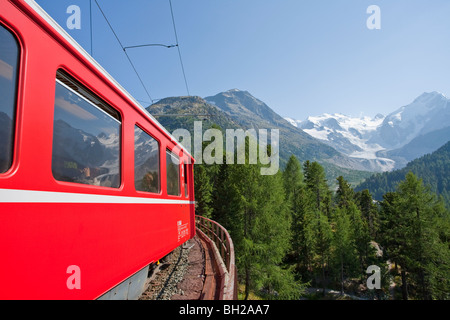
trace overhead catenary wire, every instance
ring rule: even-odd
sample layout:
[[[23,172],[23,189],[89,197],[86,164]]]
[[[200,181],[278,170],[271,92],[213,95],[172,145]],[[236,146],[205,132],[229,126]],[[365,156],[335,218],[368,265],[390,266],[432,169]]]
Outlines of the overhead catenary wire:
[[[190,96],[190,92],[185,71],[182,57],[179,43],[174,14],[173,11],[172,1],[170,0],[169,1],[170,8],[174,33],[176,42],[176,44],[167,45],[163,44],[145,44],[129,46],[124,46],[120,40],[118,36],[106,15],[99,4],[97,0],[94,0],[96,4],[108,25],[125,54],[134,71],[146,93],[152,104],[156,101],[152,98],[139,73],[127,52],[128,49],[131,49],[143,47],[159,46],[169,48],[177,47],[181,68],[186,89],[188,96]],[[91,42],[92,40],[92,34],[91,36]],[[91,49],[92,51],[92,44]]]
[[[190,117],[196,116],[201,117],[214,117],[214,115],[208,114],[151,114],[155,117]]]
[[[153,100],[143,81],[138,72],[131,59],[126,51],[125,47],[122,44],[118,36],[115,31],[102,9],[98,3],[97,0],[94,0],[96,4],[103,16],[114,35],[125,54],[133,69],[137,76],[147,95],[150,100],[153,104]]]
[[[169,0],[170,8],[171,12],[172,20],[175,36],[176,41],[176,45],[178,50],[179,57],[183,75],[186,88],[189,97],[190,95],[189,89],[188,85],[185,72],[181,54],[176,27],[174,15],[173,11],[172,2],[173,1]]]
[[[175,20],[174,16],[172,3],[171,0],[169,0],[171,15],[174,32],[176,42],[177,43],[172,45],[158,44],[146,44],[130,46],[123,47],[124,51],[128,49],[138,48],[145,47],[157,46],[169,48],[177,47],[178,51],[178,54],[182,71],[184,81],[186,89],[188,96],[190,96],[190,92],[184,67],[183,61],[180,48],[178,37]]]
[[[90,19],[89,17],[90,23],[90,52],[91,56],[93,57],[93,30],[92,13],[92,0],[90,0],[89,5],[89,11]]]
[[[145,47],[152,46],[159,46],[169,48],[175,47],[179,46],[177,44],[173,45],[156,44],[145,44],[141,45],[137,45],[124,47],[125,50],[135,48]]]

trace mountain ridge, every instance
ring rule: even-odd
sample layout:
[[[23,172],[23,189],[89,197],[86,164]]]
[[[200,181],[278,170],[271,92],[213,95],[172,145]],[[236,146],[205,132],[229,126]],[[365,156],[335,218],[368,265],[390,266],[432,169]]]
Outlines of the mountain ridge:
[[[292,126],[283,118],[271,109],[266,104],[252,96],[246,91],[234,89],[204,99],[200,97],[171,97],[163,99],[148,107],[147,111],[153,115],[159,122],[171,132],[180,128],[187,129],[193,138],[194,121],[202,121],[203,131],[213,126],[218,126],[223,129],[241,129],[245,130],[252,129],[280,129],[280,166],[283,167],[287,162],[291,154],[295,154],[302,162],[308,160],[322,162],[328,174],[331,184],[340,174],[346,177],[355,185],[371,174],[363,170],[364,166],[360,163],[348,158],[331,147],[326,145],[302,131]],[[245,101],[245,105],[241,102]]]
[[[427,153],[435,150],[446,142],[445,137],[450,127],[450,100],[441,93],[434,91],[424,93],[414,99],[412,103],[401,107],[386,116],[378,114],[374,117],[351,117],[337,113],[333,114],[325,114],[318,116],[311,116],[303,121],[287,118],[292,125],[300,128],[309,134],[321,140],[341,152],[345,153],[354,158],[363,158],[373,164],[375,171],[389,171],[403,167],[410,161]],[[421,143],[434,148],[419,148],[417,153],[412,152],[406,146],[411,143],[410,147],[418,143],[419,136]]]
[[[366,171],[368,167],[364,161],[349,158],[334,148],[324,143],[301,130],[295,128],[285,119],[275,112],[266,104],[253,96],[247,91],[243,91],[236,89],[219,93],[214,96],[205,97],[205,100],[221,110],[231,117],[243,127],[257,129],[274,129],[278,128],[280,131],[280,144],[285,146],[280,152],[285,161],[289,158],[290,154],[295,154],[300,161],[318,161],[349,169]]]
[[[385,193],[394,191],[398,183],[405,179],[407,173],[411,171],[420,178],[430,187],[432,191],[443,197],[450,209],[450,140],[448,142],[435,151],[425,155],[410,162],[403,168],[389,172],[377,173],[368,178],[362,183],[355,188],[355,191],[360,191],[365,189],[369,189],[374,199],[381,201],[382,197]]]

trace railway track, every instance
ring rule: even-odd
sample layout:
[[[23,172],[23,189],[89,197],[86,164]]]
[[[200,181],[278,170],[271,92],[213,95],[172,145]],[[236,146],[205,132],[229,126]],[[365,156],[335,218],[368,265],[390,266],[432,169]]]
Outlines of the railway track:
[[[186,243],[175,250],[164,258],[150,270],[148,280],[146,285],[147,289],[141,296],[139,300],[233,300],[237,299],[236,282],[234,262],[234,253],[230,250],[220,240],[216,239],[220,232],[216,232],[222,227],[211,228],[211,226],[221,226],[210,220],[201,220],[209,225],[202,228],[197,227],[197,235]],[[231,244],[232,250],[232,243],[228,236],[228,244]],[[228,253],[223,260],[224,252]]]

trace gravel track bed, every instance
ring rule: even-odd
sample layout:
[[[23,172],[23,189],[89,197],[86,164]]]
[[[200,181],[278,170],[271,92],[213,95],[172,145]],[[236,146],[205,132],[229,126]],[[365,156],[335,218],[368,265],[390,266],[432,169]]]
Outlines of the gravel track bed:
[[[199,239],[193,238],[183,245],[177,248],[172,252],[161,260],[150,279],[147,290],[141,296],[138,300],[199,300],[203,285],[204,271],[203,250],[198,240]]]

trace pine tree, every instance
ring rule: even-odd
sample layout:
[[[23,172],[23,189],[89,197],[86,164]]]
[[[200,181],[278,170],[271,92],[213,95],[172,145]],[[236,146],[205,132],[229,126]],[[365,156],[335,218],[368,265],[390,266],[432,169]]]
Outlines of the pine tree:
[[[350,275],[350,270],[353,263],[355,262],[356,258],[355,242],[352,234],[351,221],[350,217],[347,213],[345,208],[338,208],[335,210],[333,219],[334,229],[333,239],[334,255],[335,266],[334,270],[339,270],[339,280],[341,284],[341,294],[344,294],[344,282],[346,274]]]
[[[292,245],[291,216],[289,209],[289,205],[286,199],[283,183],[283,178],[281,172],[271,176],[260,176],[260,181],[263,197],[260,198],[259,209],[259,214],[255,222],[255,228],[256,232],[259,236],[255,240],[258,250],[261,254],[258,258],[259,262],[258,266],[259,274],[263,275],[261,284],[269,294],[269,298],[274,298],[273,292],[278,292],[278,298],[285,299],[295,299],[299,297],[302,287],[298,282],[293,281],[293,274],[290,268],[286,267],[283,262]]]
[[[329,279],[327,272],[331,255],[332,241],[332,232],[330,223],[327,215],[322,212],[317,210],[315,213],[315,238],[316,236],[315,245],[313,248],[317,265],[320,272],[321,281],[324,295],[325,289],[328,283]]]
[[[194,184],[196,204],[196,212],[197,214],[210,219],[213,211],[212,204],[212,194],[213,190],[209,175],[208,174],[205,165],[194,165]]]
[[[224,198],[233,206],[232,212],[227,212],[226,225],[234,242],[236,254],[236,261],[239,274],[245,286],[245,299],[247,299],[251,290],[259,290],[264,288],[268,298],[275,298],[274,292],[278,292],[278,297],[299,297],[301,286],[296,283],[287,282],[286,279],[293,279],[291,270],[283,265],[283,260],[291,247],[291,220],[289,208],[289,204],[286,200],[283,179],[281,173],[270,176],[264,176],[260,174],[261,164],[246,164],[229,165],[224,178],[222,190]]]
[[[317,225],[317,213],[313,210],[306,210],[303,215],[302,225],[303,237],[302,254],[303,270],[300,270],[304,276],[305,279],[312,279],[311,275],[313,274],[315,266],[314,264],[314,260],[316,252],[317,234],[316,235]]]
[[[216,178],[214,181],[213,190],[213,219],[219,223],[224,226],[228,226],[230,223],[230,219],[233,219],[232,214],[238,210],[234,201],[235,195],[234,187],[227,184],[228,180],[229,173],[232,166],[229,165],[228,166],[224,160],[223,163],[218,165],[217,173]]]
[[[354,252],[348,252],[348,256],[352,256],[355,260],[359,261],[359,267],[357,274],[363,276],[367,267],[367,263],[370,253],[370,237],[367,219],[364,219],[359,209],[355,203],[355,194],[349,183],[341,176],[337,178],[338,182],[338,188],[336,191],[336,203],[338,207],[337,214],[347,216],[351,225],[349,230],[352,244],[353,242],[353,248],[348,247],[350,251],[356,248],[357,255],[353,255]],[[338,228],[336,226],[336,232],[339,232]],[[353,271],[357,271],[350,268]]]
[[[367,221],[370,234],[372,239],[376,239],[379,226],[378,210],[377,206],[374,202],[369,190],[365,189],[355,195],[357,204],[362,214],[363,218]]]
[[[398,209],[398,194],[394,192],[389,192],[384,195],[381,203],[380,220],[380,234],[379,238],[386,255],[390,262],[395,264],[397,270],[399,265],[400,267],[402,286],[401,285],[403,300],[408,300],[408,288],[406,268],[407,263],[408,249],[409,244],[408,231],[409,222],[407,221],[405,212]]]
[[[407,299],[411,294],[421,299],[427,299],[445,296],[448,291],[448,280],[450,267],[448,241],[442,238],[443,233],[440,224],[443,223],[448,225],[448,215],[441,200],[436,200],[435,195],[431,193],[415,175],[411,172],[406,175],[406,179],[398,185],[397,192],[386,194],[382,205],[381,227],[383,231],[382,240],[390,259],[400,266],[402,279],[402,291],[403,299]]]
[[[429,284],[432,298],[442,300],[450,300],[450,249],[449,251],[450,243],[450,212],[445,207],[444,201],[441,197],[434,207],[435,215],[432,223],[435,228],[432,230],[434,231],[435,245],[428,249],[430,257],[426,267],[427,271],[429,274]]]
[[[310,198],[305,196],[306,192],[301,165],[297,158],[293,154],[289,160],[283,173],[283,178],[286,197],[289,206],[292,223],[292,245],[291,260],[296,263],[296,268],[298,272],[306,271],[306,262],[305,245],[304,222],[304,217],[310,203],[311,203]]]
[[[347,208],[343,209],[349,217],[351,225],[351,234],[355,249],[356,249],[356,254],[354,262],[359,261],[358,268],[351,270],[355,271],[355,275],[365,276],[365,271],[369,265],[368,261],[375,257],[374,250],[370,245],[371,239],[367,221],[363,218],[362,214],[358,208],[355,203],[351,202]],[[353,264],[354,268],[357,264]]]
[[[303,221],[304,223],[303,230],[305,242],[304,252],[306,265],[311,274],[318,274],[324,292],[329,280],[328,272],[331,249],[331,243],[332,235],[329,220],[331,216],[331,192],[329,189],[326,178],[324,168],[317,162],[306,161],[303,166],[304,172],[305,190],[303,200],[304,217]]]
[[[287,198],[292,201],[295,201],[296,197],[301,191],[304,186],[302,169],[299,160],[293,155],[291,155],[284,171],[283,172],[284,187],[285,187]]]
[[[338,183],[338,188],[336,191],[336,202],[339,208],[341,208],[348,207],[354,200],[354,192],[349,183],[341,176],[337,177]]]
[[[317,162],[312,162],[306,161],[304,165],[304,178],[307,188],[312,192],[315,202],[315,209],[324,212],[330,218],[331,206],[331,193],[328,186],[327,182],[324,168]]]
[[[408,258],[406,266],[411,272],[416,279],[418,296],[424,299],[431,299],[433,295],[430,284],[434,275],[430,267],[430,261],[434,261],[438,258],[435,254],[439,254],[441,250],[435,224],[436,218],[440,214],[437,210],[435,195],[430,192],[423,184],[422,180],[417,178],[411,171],[406,176],[405,180],[399,184],[398,189],[399,200],[398,203],[398,210],[408,213],[408,221],[410,225],[408,236],[409,236]]]

